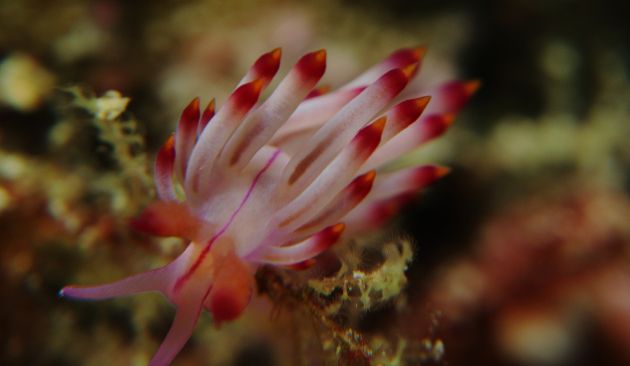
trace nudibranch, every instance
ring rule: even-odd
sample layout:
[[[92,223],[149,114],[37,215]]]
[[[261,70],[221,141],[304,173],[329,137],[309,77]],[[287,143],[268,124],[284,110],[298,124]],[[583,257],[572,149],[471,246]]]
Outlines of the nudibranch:
[[[436,88],[425,96],[400,101],[396,99],[417,72],[424,53],[424,48],[400,49],[336,91],[315,87],[326,69],[326,51],[320,50],[302,56],[264,101],[258,99],[279,69],[281,50],[277,49],[263,55],[256,61],[221,107],[215,111],[214,99],[201,111],[199,98],[195,99],[184,109],[175,132],[159,150],[155,163],[155,182],[159,200],[149,206],[133,223],[133,227],[155,235],[179,237],[189,242],[184,250],[171,264],[108,284],[90,287],[68,286],[59,291],[61,296],[78,299],[103,299],[159,290],[176,306],[175,319],[163,342],[149,364],[153,366],[169,365],[190,337],[203,308],[210,313],[215,323],[233,320],[243,312],[254,291],[254,272],[259,265],[268,264],[298,269],[311,265],[317,256],[345,237],[374,229],[392,215],[409,196],[446,173],[447,168],[431,164],[380,174],[380,167],[443,133],[452,122],[455,114],[478,87],[478,81],[451,82]]]

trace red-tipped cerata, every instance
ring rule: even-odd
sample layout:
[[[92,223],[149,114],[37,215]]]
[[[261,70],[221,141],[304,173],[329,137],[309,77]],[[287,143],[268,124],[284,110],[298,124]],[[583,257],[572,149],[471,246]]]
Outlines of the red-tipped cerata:
[[[236,319],[245,311],[255,291],[254,275],[257,268],[266,264],[299,270],[318,264],[317,257],[336,243],[342,244],[352,236],[378,229],[421,189],[448,173],[448,168],[432,165],[400,169],[382,168],[393,160],[444,133],[453,120],[454,115],[479,87],[479,82],[454,82],[430,90],[431,98],[407,89],[403,101],[397,99],[418,72],[426,48],[403,48],[354,78],[330,82],[341,87],[336,90],[317,86],[325,71],[327,55],[324,49],[301,56],[281,79],[271,83],[279,69],[282,53],[278,47],[256,59],[228,96],[220,96],[217,104],[213,98],[201,112],[198,97],[184,108],[176,131],[159,150],[155,162],[155,182],[159,200],[151,204],[130,225],[148,234],[180,238],[187,247],[169,264],[106,284],[93,286],[66,286],[60,292],[61,297],[96,300],[154,291],[162,293],[176,308],[174,320],[163,341],[149,362],[149,366],[168,366],[192,335],[197,319],[207,310],[216,325]],[[261,98],[262,91],[270,85],[275,87]]]

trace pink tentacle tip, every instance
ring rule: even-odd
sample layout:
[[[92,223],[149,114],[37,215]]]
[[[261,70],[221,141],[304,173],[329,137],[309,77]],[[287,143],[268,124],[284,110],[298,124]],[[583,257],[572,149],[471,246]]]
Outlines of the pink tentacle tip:
[[[82,300],[97,300],[158,291],[178,308],[171,328],[150,362],[149,366],[168,366],[191,336],[201,312],[208,311],[216,325],[237,319],[246,309],[255,291],[255,270],[264,263],[303,271],[335,253],[325,251],[337,243],[342,244],[351,237],[377,228],[392,216],[421,189],[448,173],[449,168],[433,165],[417,166],[390,172],[382,169],[384,165],[443,133],[453,123],[454,115],[480,86],[479,81],[453,82],[433,91],[431,105],[427,106],[431,97],[415,95],[401,102],[395,100],[419,71],[426,47],[400,49],[336,90],[316,86],[327,68],[327,53],[324,49],[303,55],[264,100],[260,100],[263,89],[269,86],[279,69],[282,55],[280,47],[257,58],[221,107],[212,99],[202,111],[199,98],[193,99],[182,111],[176,131],[158,151],[154,164],[156,189],[159,198],[129,223],[131,227],[154,236],[167,236],[185,239],[189,243],[184,251],[168,265],[105,284],[87,287],[70,285],[59,289],[58,297]]]

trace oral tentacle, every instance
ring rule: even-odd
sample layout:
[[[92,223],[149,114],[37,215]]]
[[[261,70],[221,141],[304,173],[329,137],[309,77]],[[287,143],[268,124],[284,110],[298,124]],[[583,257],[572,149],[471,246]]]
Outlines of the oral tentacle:
[[[305,55],[300,59],[265,102],[248,116],[227,143],[221,158],[222,164],[230,166],[238,170],[245,166],[256,152],[271,139],[274,134],[295,110],[317,83],[324,73],[326,65],[326,52],[321,50]]]
[[[59,296],[76,299],[89,300],[99,300],[132,295],[139,293],[146,292],[157,291],[165,293],[166,291],[164,284],[168,279],[169,274],[167,267],[163,267],[150,271],[134,275],[112,283],[95,286],[67,286],[60,290]]]
[[[149,362],[149,366],[169,366],[173,360],[183,347],[191,336],[200,314],[202,307],[201,299],[186,299],[188,300],[177,306],[176,314],[172,324],[165,338],[161,344],[158,350]]]
[[[185,271],[197,251],[194,243],[190,243],[187,247],[175,260],[165,266],[135,275],[107,284],[92,286],[67,286],[60,290],[59,296],[79,299],[92,300],[96,300],[127,296],[139,293],[157,291],[162,293],[175,304],[175,294],[173,291],[173,285],[178,277]]]

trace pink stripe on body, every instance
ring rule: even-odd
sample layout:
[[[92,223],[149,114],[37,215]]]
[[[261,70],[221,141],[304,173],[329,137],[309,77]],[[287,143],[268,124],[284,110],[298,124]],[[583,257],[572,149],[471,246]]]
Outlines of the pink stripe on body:
[[[277,149],[261,170],[257,173],[241,202],[235,211],[231,215],[225,224],[207,243],[196,260],[186,273],[179,278],[175,284],[174,291],[177,292],[194,273],[205,259],[211,248],[213,243],[224,234],[249,199],[259,180],[279,155],[281,150]]]

